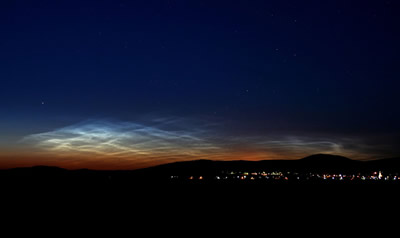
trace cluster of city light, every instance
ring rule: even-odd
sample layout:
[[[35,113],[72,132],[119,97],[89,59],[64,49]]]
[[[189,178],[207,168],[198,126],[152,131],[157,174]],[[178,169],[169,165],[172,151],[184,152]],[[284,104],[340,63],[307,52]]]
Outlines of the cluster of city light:
[[[372,172],[374,173],[368,175],[364,174],[349,174],[351,175],[345,174],[310,174],[311,179],[317,177],[315,178],[326,180],[341,180],[339,181],[346,180],[360,180],[364,181],[369,180],[377,180],[394,181],[398,180],[398,175],[388,174],[384,176],[381,170],[378,172]]]
[[[363,174],[359,173],[355,174],[329,173],[309,173],[287,172],[278,171],[268,172],[242,172],[234,171],[224,172],[224,171],[217,175],[209,176],[198,175],[196,176],[193,175],[189,176],[171,176],[171,179],[203,180],[207,179],[218,180],[254,181],[253,180],[289,181],[400,181],[399,174],[385,174],[381,171]]]

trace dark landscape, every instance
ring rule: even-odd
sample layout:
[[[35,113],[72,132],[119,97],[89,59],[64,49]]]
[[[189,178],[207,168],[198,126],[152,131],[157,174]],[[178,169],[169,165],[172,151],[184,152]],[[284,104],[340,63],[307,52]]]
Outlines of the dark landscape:
[[[59,186],[122,186],[145,185],[186,184],[277,184],[394,184],[400,184],[400,158],[394,158],[366,161],[359,161],[340,156],[322,154],[318,154],[297,160],[275,160],[253,161],[221,161],[201,160],[171,163],[143,169],[106,171],[82,169],[78,170],[69,170],[56,167],[39,166],[4,170],[0,170],[0,184],[5,185],[26,185],[37,187],[50,185]]]

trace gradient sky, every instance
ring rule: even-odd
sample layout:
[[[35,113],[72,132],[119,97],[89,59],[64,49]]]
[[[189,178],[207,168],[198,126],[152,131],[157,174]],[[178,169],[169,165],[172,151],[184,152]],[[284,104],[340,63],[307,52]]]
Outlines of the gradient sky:
[[[325,1],[265,0],[92,0],[31,0],[1,0],[0,8],[0,168],[39,165],[52,165],[69,168],[132,169],[170,162],[198,159],[232,160],[297,159],[315,153],[337,154],[363,160],[400,156],[400,109],[399,105],[400,47],[400,2],[392,0],[329,0]]]

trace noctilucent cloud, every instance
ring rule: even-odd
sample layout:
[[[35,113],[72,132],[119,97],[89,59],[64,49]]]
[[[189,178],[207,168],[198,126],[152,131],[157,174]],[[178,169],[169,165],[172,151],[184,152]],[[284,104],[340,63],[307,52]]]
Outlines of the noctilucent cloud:
[[[227,160],[297,159],[316,153],[337,154],[361,160],[400,156],[400,111],[398,95],[400,71],[400,26],[400,3],[393,1],[356,0],[320,1],[270,0],[241,1],[128,0],[78,1],[21,0],[0,2],[0,22],[2,29],[0,42],[0,168],[40,165],[50,165],[69,168],[118,169],[136,169],[170,162],[202,159]]]

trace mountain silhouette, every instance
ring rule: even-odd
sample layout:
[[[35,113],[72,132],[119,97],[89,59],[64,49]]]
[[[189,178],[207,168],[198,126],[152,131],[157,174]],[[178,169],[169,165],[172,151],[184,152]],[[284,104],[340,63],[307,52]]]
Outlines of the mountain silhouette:
[[[312,155],[299,160],[299,164],[298,168],[314,170],[321,171],[323,170],[331,172],[342,170],[340,171],[344,172],[355,169],[358,167],[362,167],[362,162],[360,161],[352,160],[346,157],[336,155],[324,154],[315,154],[317,155]]]
[[[389,172],[400,172],[400,157],[396,158],[388,158],[376,160],[369,161],[365,162],[365,165],[366,169],[371,170],[381,170]]]
[[[171,173],[190,174],[200,174],[198,173],[207,174],[224,170],[239,170],[243,171],[247,170],[251,171],[274,170],[289,170],[293,169],[297,170],[314,169],[332,169],[353,168],[360,165],[362,162],[354,160],[341,156],[326,154],[316,154],[297,160],[273,160],[251,161],[245,161],[241,160],[237,161],[222,161],[202,160],[179,162],[157,166],[145,170],[153,170],[158,172],[167,171]]]
[[[320,163],[330,163],[334,164],[337,163],[350,163],[355,161],[345,157],[336,155],[326,154],[315,154],[301,159],[299,160],[303,162]]]
[[[385,174],[390,173],[400,175],[400,158],[392,158],[368,161],[362,161],[354,160],[341,156],[325,154],[317,154],[296,160],[229,161],[223,161],[201,160],[178,162],[160,165],[144,169],[120,171],[100,171],[84,169],[76,170],[69,170],[56,167],[38,166],[26,168],[19,168],[4,170],[0,170],[0,184],[10,183],[28,185],[30,186],[40,184],[56,186],[61,185],[68,185],[84,187],[111,185],[131,186],[132,184],[161,183],[168,183],[172,177],[188,178],[194,176],[198,178],[202,176],[211,178],[222,174],[226,175],[233,172],[240,173],[256,173],[279,171],[294,174],[301,174],[306,175],[312,173],[349,173],[354,174],[363,173],[367,174],[376,173],[380,171]]]

